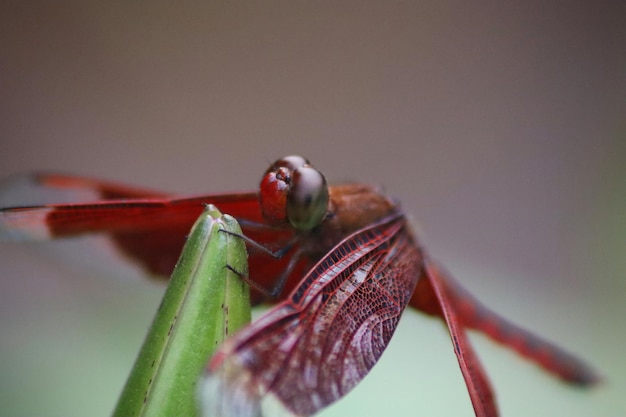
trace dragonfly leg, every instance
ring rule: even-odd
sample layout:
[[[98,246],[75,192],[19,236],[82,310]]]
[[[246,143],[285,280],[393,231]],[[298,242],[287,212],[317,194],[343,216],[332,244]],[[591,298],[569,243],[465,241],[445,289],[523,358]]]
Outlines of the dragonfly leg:
[[[244,235],[220,229],[220,233],[221,232],[234,236],[238,237],[242,239],[248,244],[258,250],[259,250],[276,259],[280,259],[281,258],[292,249],[297,241],[296,236],[289,241],[283,247],[276,251],[274,251],[261,244],[250,238]]]
[[[274,299],[278,298],[282,292],[289,277],[296,267],[301,259],[303,254],[302,250],[297,250],[292,256],[287,266],[275,280],[270,287],[266,287],[256,282],[248,276],[238,271],[227,265],[229,269],[238,275],[253,288],[265,296]],[[275,259],[280,259],[294,248],[297,241],[295,237],[289,241],[282,248],[277,251],[273,251],[265,246],[242,234],[235,233],[225,230],[219,231],[243,239],[246,243],[268,255]]]

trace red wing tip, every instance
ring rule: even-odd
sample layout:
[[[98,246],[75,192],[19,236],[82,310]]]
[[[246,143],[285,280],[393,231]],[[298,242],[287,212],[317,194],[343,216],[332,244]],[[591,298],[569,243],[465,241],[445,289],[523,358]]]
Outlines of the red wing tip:
[[[37,208],[21,207],[16,208],[0,209],[0,240],[44,240],[50,238],[50,233],[46,223],[47,214],[53,209],[44,207]]]
[[[33,175],[33,180],[39,184],[52,187],[65,188],[74,187],[78,185],[84,185],[87,181],[80,178],[67,175],[52,173],[46,173],[34,172]]]
[[[41,186],[60,189],[71,189],[94,190],[99,190],[104,186],[110,185],[108,182],[97,180],[87,177],[57,173],[43,172],[35,172],[31,174],[31,180]]]
[[[569,383],[573,385],[578,386],[582,388],[591,388],[604,384],[605,380],[602,376],[594,372],[591,371],[587,373],[568,380]]]
[[[274,393],[269,389],[244,366],[239,358],[227,350],[221,354],[218,352],[211,361],[199,384],[198,392],[203,415],[220,416],[235,416],[244,417],[267,416],[305,417],[293,411]]]
[[[70,176],[61,174],[40,172],[35,171],[33,172],[19,173],[10,175],[1,179],[0,180],[0,190],[2,193],[11,192],[11,190],[22,188],[28,188],[46,186],[53,187],[62,187],[64,182],[70,179]]]

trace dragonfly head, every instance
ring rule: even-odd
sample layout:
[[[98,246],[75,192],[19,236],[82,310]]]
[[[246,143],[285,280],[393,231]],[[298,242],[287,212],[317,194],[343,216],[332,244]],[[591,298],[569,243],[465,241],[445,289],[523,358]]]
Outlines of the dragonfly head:
[[[329,195],[328,186],[325,178],[319,171],[312,167],[307,159],[299,156],[287,156],[277,161],[270,166],[261,180],[260,189],[260,205],[264,218],[271,224],[277,225],[289,222],[297,231],[305,231],[310,230],[321,224],[328,209]]]

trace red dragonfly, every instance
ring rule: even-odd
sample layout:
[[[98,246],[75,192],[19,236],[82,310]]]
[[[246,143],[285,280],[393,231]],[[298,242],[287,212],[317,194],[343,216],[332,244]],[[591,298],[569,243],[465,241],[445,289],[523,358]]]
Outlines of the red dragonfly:
[[[262,178],[259,192],[197,196],[181,198],[107,182],[61,175],[38,174],[30,178],[40,187],[98,193],[98,201],[86,203],[0,208],[0,238],[50,239],[99,233],[108,236],[122,255],[138,264],[150,275],[167,277],[171,272],[190,228],[207,203],[215,204],[220,210],[237,218],[249,243],[250,283],[253,303],[279,301],[274,308],[230,339],[208,364],[211,372],[227,371],[224,405],[233,415],[257,415],[264,402],[270,400],[294,415],[311,415],[345,395],[364,378],[380,357],[394,332],[401,315],[407,305],[445,321],[476,415],[482,417],[498,415],[494,395],[486,375],[466,335],[466,329],[478,330],[570,384],[589,386],[599,381],[598,375],[583,362],[556,346],[512,324],[484,306],[430,259],[418,243],[403,210],[376,187],[360,184],[328,186],[324,176],[302,157],[288,156],[272,164]]]

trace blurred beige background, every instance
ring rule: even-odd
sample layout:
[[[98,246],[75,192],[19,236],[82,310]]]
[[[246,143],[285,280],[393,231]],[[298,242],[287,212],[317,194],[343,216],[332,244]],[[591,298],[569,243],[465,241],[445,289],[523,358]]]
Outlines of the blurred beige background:
[[[395,2],[221,3],[113,3],[4,1],[0,5],[0,177],[29,170],[52,170],[91,175],[184,193],[253,190],[269,160],[292,153],[305,155],[333,181],[353,180],[382,184],[419,223],[423,242],[469,289],[497,311],[591,361],[607,378],[605,385],[589,393],[567,387],[478,335],[472,338],[496,389],[503,416],[605,416],[626,414],[625,308],[626,284],[626,107],[625,6],[615,3],[522,1],[469,3],[449,1]],[[0,415],[109,415],[159,300],[163,288],[140,282],[104,278],[40,255],[32,246],[0,242]],[[366,416],[471,415],[471,406],[447,336],[440,324],[413,312],[406,314],[390,348],[374,371],[353,393],[321,416]]]

